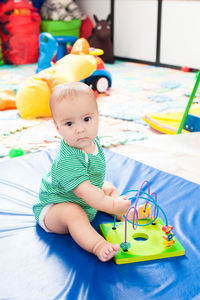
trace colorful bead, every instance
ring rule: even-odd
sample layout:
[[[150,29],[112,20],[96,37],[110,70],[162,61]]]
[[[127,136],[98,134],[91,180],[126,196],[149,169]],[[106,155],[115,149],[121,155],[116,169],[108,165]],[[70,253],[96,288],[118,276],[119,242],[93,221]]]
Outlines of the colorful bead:
[[[171,233],[166,237],[168,237],[168,241],[172,240],[174,236],[174,235],[175,234]]]
[[[154,219],[156,220],[152,223],[154,225],[158,223],[158,219],[156,219],[155,218],[155,216],[151,216],[151,221],[155,220]]]
[[[172,240],[170,241],[163,241],[164,246],[168,247],[172,246],[175,242],[176,241]]]
[[[151,207],[151,206],[148,202],[147,206],[146,203],[145,203],[142,208],[142,209],[141,213],[144,214],[149,214]]]
[[[124,242],[120,244],[120,246],[123,251],[127,251],[131,246],[132,245],[128,242]]]
[[[174,227],[170,225],[166,226],[168,225],[164,225],[163,227],[162,225],[162,229],[165,233],[169,234],[173,228]]]
[[[168,241],[168,236],[167,235],[163,235],[163,238]]]
[[[168,241],[172,240],[174,236],[174,234],[173,233],[169,233],[171,234],[163,235],[163,238]]]

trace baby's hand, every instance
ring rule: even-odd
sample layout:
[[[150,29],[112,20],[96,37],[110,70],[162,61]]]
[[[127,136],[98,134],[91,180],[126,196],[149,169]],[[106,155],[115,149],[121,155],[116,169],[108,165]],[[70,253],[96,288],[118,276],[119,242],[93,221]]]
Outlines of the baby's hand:
[[[143,209],[143,205],[141,205],[137,207],[138,217],[138,219],[145,219],[150,218],[151,214],[151,212],[144,214],[142,213]],[[128,215],[127,219],[131,221],[133,221],[133,219],[134,209],[131,209]],[[124,221],[125,220],[123,215],[124,215],[123,213],[122,215],[120,214],[118,215],[117,216],[117,220],[122,221]],[[135,216],[136,218],[136,215]]]
[[[114,198],[114,209],[113,213],[116,214],[121,214],[126,213],[129,208],[131,204],[131,200],[127,200],[129,199],[125,196],[122,196]]]
[[[105,195],[107,195],[113,197],[118,197],[120,196],[119,192],[113,184],[109,182],[105,181],[103,185],[102,189]]]

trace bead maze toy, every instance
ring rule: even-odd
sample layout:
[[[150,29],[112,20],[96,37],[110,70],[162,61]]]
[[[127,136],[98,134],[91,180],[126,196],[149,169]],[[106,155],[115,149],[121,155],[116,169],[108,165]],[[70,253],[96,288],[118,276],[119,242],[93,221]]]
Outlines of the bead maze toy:
[[[186,251],[172,232],[173,227],[169,225],[166,214],[157,202],[157,194],[154,192],[150,194],[150,186],[148,181],[144,181],[139,190],[129,190],[121,195],[128,195],[135,193],[128,199],[133,202],[124,217],[125,221],[121,222],[116,222],[116,214],[114,217],[114,222],[110,223],[100,224],[100,230],[106,240],[112,243],[120,244],[120,249],[114,258],[116,264],[120,264],[144,261],[166,258],[184,255]],[[138,219],[137,205],[140,199],[147,201],[142,205],[142,213],[147,214],[151,211],[150,201],[154,206],[154,210],[151,219]],[[158,215],[160,209],[165,219],[165,223]],[[146,183],[148,188],[148,193],[141,191]],[[133,213],[130,221],[130,211]]]

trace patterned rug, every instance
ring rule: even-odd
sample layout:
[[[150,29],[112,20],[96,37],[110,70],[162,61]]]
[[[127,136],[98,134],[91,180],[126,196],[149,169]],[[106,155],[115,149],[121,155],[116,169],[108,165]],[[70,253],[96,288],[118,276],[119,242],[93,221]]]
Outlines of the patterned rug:
[[[196,73],[187,73],[177,70],[138,64],[127,62],[122,62],[118,61],[113,65],[109,65],[109,71],[111,72],[113,80],[113,84],[108,101],[105,100],[102,106],[100,102],[100,109],[101,115],[132,121],[146,125],[142,120],[142,116],[146,113],[165,112],[177,109],[184,109],[186,105],[195,82],[196,77]],[[200,98],[200,94],[198,90],[197,96],[194,102],[199,104]]]
[[[121,144],[129,144],[139,140],[146,139],[150,136],[156,133],[149,128],[142,118],[145,113],[149,113],[173,111],[179,109],[183,110],[187,103],[195,81],[196,73],[185,73],[181,71],[128,62],[117,61],[113,64],[106,64],[106,68],[111,74],[113,82],[112,88],[106,93],[98,96],[97,100],[100,113],[100,126],[99,135],[101,142],[104,147],[108,147]],[[29,121],[21,119],[18,114],[17,110],[9,110],[5,111],[0,111],[0,158],[7,159],[12,148],[22,148],[24,153],[28,153],[50,147],[56,147],[60,139],[51,119],[41,119]],[[10,89],[16,92],[26,79],[35,73],[36,65],[25,65],[21,66],[0,66],[0,90]],[[200,92],[198,91],[195,99],[195,103],[200,103]]]

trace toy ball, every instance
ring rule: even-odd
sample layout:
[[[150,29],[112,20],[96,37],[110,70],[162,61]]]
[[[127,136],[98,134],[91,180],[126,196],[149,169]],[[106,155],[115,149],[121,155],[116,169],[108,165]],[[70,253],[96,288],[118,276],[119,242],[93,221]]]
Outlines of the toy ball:
[[[10,152],[9,153],[9,157],[12,158],[24,155],[24,153],[23,149],[19,148],[11,148]]]

